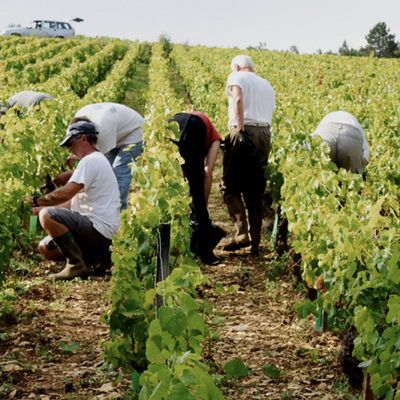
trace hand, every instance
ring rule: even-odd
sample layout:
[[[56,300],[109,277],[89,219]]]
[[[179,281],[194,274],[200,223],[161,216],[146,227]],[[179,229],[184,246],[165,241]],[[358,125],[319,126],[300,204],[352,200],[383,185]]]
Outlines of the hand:
[[[240,142],[239,146],[244,149],[249,150],[253,150],[255,147],[254,143],[251,140],[247,131],[239,130],[238,134],[239,136],[239,142]]]
[[[33,207],[31,210],[31,215],[39,215],[39,214],[43,207]]]
[[[27,197],[29,196],[24,196],[24,201],[28,203],[33,209],[34,207],[33,200],[33,196]]]
[[[73,168],[74,167],[74,163],[79,160],[77,158],[75,155],[71,154],[65,161],[66,161],[66,165],[70,168]]]
[[[53,183],[58,186],[64,186],[69,180],[73,173],[73,171],[67,171],[60,174],[54,178]]]

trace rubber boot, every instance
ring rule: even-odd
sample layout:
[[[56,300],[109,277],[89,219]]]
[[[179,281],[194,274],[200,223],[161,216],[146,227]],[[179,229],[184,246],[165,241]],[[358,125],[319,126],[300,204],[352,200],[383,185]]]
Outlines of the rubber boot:
[[[189,236],[190,246],[190,250],[193,254],[198,255],[199,251],[198,246],[199,237],[198,230],[198,223],[194,221],[191,220],[189,224],[190,227],[193,231],[190,237]]]
[[[194,221],[190,221],[190,227],[194,230],[190,238],[190,251],[194,254],[200,257],[203,262],[207,264],[211,265],[219,263],[219,258],[213,253],[213,249],[212,244],[213,244],[212,237],[212,226],[205,226]],[[220,241],[218,241],[215,245]]]
[[[71,280],[76,277],[86,277],[89,275],[90,271],[84,262],[81,250],[78,244],[73,236],[69,230],[68,232],[56,238],[52,238],[57,245],[60,251],[67,261],[67,265],[60,273],[54,274],[49,275],[48,280]]]
[[[213,250],[223,238],[227,236],[227,232],[223,229],[220,227],[219,227],[212,223],[211,226],[211,249]]]
[[[212,238],[211,231],[211,224],[204,224],[198,223],[197,226],[197,244],[198,254],[203,262],[210,265],[214,265],[219,263],[219,259],[213,252],[212,244],[211,239]]]
[[[276,212],[272,207],[265,207],[264,205],[264,214],[267,221],[267,223],[265,229],[267,231],[272,232],[273,230],[274,223]]]
[[[259,254],[259,246],[261,238],[261,233],[263,213],[263,203],[258,204],[260,205],[248,207],[249,221],[250,226],[251,248],[251,254]]]
[[[226,202],[228,209],[231,221],[232,221],[236,229],[235,237],[231,242],[224,246],[224,251],[235,251],[241,248],[249,246],[250,242],[248,233],[248,229],[245,209],[242,200],[240,196],[234,196],[229,198]]]

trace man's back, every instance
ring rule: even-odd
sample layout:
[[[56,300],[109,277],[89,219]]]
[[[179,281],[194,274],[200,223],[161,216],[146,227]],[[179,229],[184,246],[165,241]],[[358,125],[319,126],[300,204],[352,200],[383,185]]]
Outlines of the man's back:
[[[231,94],[230,87],[235,86],[239,86],[242,90],[244,113],[244,123],[260,123],[272,125],[272,114],[275,108],[275,97],[273,88],[267,80],[260,77],[253,72],[240,71],[238,72],[233,72],[229,75],[227,85],[227,93],[229,97],[229,126],[237,125],[233,115],[233,99]]]
[[[99,133],[99,139],[97,145],[98,149],[104,154],[108,153],[111,149],[126,144],[136,143],[142,140],[142,136],[141,127],[144,120],[135,110],[123,105],[115,103],[98,103],[85,106],[76,113],[75,117],[87,116],[95,126]],[[138,130],[141,132],[132,133]]]
[[[23,91],[18,93],[11,97],[7,101],[9,109],[10,108],[16,105],[22,108],[26,107],[39,105],[44,99],[48,99],[53,100],[52,96],[45,93],[32,91]]]

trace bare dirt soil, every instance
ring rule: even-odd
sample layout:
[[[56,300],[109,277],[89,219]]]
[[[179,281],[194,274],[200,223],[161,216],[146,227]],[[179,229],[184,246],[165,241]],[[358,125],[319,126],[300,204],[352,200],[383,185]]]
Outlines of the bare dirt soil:
[[[222,245],[232,238],[233,230],[216,185],[213,190],[210,214],[213,221],[228,231],[229,235],[216,250],[221,262],[216,266],[202,266],[203,272],[210,278],[210,285],[199,288],[198,299],[202,304],[214,339],[205,343],[204,355],[226,399],[357,399],[348,390],[338,362],[339,337],[331,332],[323,333],[315,330],[315,317],[300,321],[294,308],[295,302],[304,299],[305,290],[292,279],[289,258],[279,258],[270,245],[270,236],[264,235],[261,257],[251,256],[248,248],[229,254],[222,250]],[[5,333],[0,340],[0,398],[15,399],[134,399],[129,376],[123,376],[103,361],[100,342],[108,339],[108,327],[100,321],[100,316],[109,310],[110,275],[65,283],[50,283],[45,279],[49,272],[60,270],[63,266],[40,260],[39,267],[32,268],[25,277],[13,313],[0,321],[0,333]],[[227,379],[224,374],[224,364],[239,357],[249,369],[249,377]],[[263,366],[272,366],[280,374],[274,380],[263,372]],[[16,269],[28,261],[29,257],[18,259],[19,255],[15,254],[13,265]],[[237,285],[232,293],[224,294],[218,284],[226,290],[232,285]],[[10,279],[16,274],[10,266]]]

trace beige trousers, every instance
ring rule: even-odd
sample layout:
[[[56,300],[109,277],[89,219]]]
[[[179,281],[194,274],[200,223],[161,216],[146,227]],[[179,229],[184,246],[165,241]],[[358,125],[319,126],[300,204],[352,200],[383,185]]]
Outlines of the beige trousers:
[[[358,129],[346,124],[328,123],[319,128],[317,134],[321,136],[323,140],[330,148],[330,158],[339,168],[343,168],[354,173],[363,174],[363,161],[362,138],[361,134]]]

